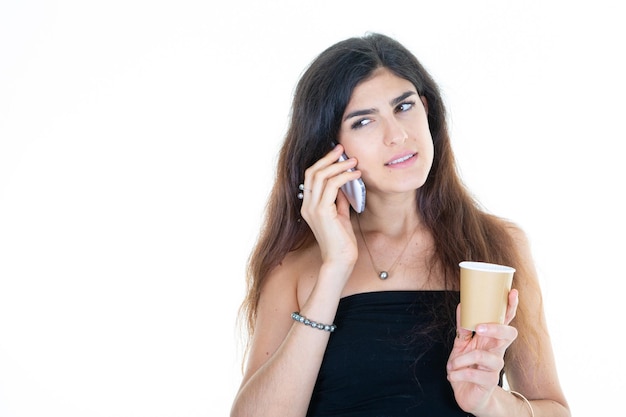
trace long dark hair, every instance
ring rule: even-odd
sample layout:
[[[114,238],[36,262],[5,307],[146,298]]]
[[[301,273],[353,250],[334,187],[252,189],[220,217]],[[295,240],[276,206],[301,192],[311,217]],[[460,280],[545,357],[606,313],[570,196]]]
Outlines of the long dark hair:
[[[519,256],[503,221],[485,212],[470,195],[460,180],[448,133],[445,109],[438,86],[415,56],[396,40],[384,35],[374,33],[341,41],[322,52],[311,64],[300,79],[295,92],[290,123],[279,157],[275,181],[268,203],[264,225],[248,263],[248,294],[242,306],[249,332],[253,332],[260,289],[265,278],[280,263],[287,253],[314,239],[306,223],[300,220],[300,202],[295,196],[298,185],[304,179],[304,171],[329,151],[339,131],[342,116],[356,86],[371,76],[376,69],[385,68],[414,85],[419,95],[425,97],[428,104],[428,122],[434,145],[434,161],[426,182],[418,191],[416,208],[434,237],[436,249],[431,263],[443,268],[445,289],[457,290],[459,286],[458,262],[465,260],[483,261],[511,265],[517,269],[516,280],[525,275]],[[523,304],[518,315],[518,327],[531,329],[530,323],[524,323]]]

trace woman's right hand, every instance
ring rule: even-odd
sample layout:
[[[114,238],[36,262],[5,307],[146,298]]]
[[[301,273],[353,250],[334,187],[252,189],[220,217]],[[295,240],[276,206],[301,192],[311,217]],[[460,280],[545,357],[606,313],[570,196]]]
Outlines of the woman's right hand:
[[[359,178],[361,174],[359,170],[348,171],[356,166],[357,162],[354,157],[342,162],[337,162],[343,151],[343,145],[336,145],[334,149],[305,171],[303,198],[301,212],[302,217],[310,227],[319,245],[323,263],[341,265],[352,268],[358,256],[356,237],[350,219],[350,205],[346,196],[340,191],[340,187],[349,181]]]

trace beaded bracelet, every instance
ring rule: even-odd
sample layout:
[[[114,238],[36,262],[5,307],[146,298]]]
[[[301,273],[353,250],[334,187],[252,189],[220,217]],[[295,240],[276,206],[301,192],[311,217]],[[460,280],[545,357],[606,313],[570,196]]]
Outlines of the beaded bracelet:
[[[531,417],[534,417],[534,411],[531,405],[529,400],[523,395],[520,393],[516,391],[512,391],[511,389],[510,393],[517,397],[521,399],[525,402],[528,407],[530,411]]]
[[[301,323],[312,327],[321,330],[327,331],[332,333],[336,330],[336,325],[332,324],[331,325],[319,323],[310,320],[305,317],[300,315],[299,312],[293,312],[291,315],[292,319]]]

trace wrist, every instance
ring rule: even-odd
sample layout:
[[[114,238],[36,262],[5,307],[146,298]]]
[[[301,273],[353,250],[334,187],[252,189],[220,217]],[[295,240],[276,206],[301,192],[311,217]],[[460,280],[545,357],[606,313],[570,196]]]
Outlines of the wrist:
[[[508,392],[501,387],[497,386],[493,391],[485,405],[481,411],[474,414],[478,417],[497,417],[501,416],[510,415],[511,410],[510,405],[507,401],[509,396]]]
[[[534,411],[532,406],[530,402],[525,396],[520,393],[516,391],[511,390],[510,393],[514,396],[522,400],[524,404],[525,409],[526,408],[529,413],[530,417],[534,417]]]
[[[534,417],[534,411],[530,402],[521,393],[514,391],[509,391],[499,387],[492,394],[489,404],[485,409],[485,413],[480,413],[480,417],[496,417],[500,416],[513,417]]]
[[[342,291],[352,272],[354,267],[354,263],[347,263],[342,260],[340,261],[328,261],[323,263],[320,268],[317,281],[319,285],[321,285],[325,288],[338,290],[340,292]]]

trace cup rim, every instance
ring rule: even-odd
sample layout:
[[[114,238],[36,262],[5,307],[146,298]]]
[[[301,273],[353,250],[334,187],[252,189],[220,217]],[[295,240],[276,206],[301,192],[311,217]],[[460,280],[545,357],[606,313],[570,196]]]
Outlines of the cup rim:
[[[515,268],[508,266],[491,263],[484,262],[470,261],[463,261],[459,263],[459,267],[467,269],[489,272],[506,272],[508,273],[515,272]]]

